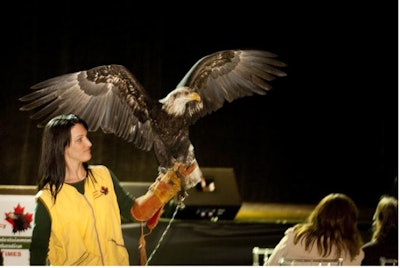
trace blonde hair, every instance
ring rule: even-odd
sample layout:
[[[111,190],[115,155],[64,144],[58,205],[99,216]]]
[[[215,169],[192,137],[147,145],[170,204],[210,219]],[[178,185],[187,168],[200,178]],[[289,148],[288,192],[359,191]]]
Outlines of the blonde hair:
[[[386,195],[383,195],[377,205],[373,218],[372,228],[373,230],[372,240],[381,241],[385,240],[393,231],[397,232],[398,228],[398,200],[394,197]]]

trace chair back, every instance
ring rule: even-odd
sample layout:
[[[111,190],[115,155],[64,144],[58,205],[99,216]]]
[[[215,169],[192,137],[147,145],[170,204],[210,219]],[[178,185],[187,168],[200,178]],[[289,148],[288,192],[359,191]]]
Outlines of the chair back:
[[[253,261],[253,266],[266,266],[266,263],[268,259],[272,253],[274,249],[275,248],[273,248],[254,247],[253,247],[252,251]]]
[[[279,265],[282,266],[342,266],[343,264],[343,258],[331,259],[305,259],[285,258],[281,258],[279,261]]]
[[[381,258],[380,256],[380,262],[381,266],[398,266],[398,260],[393,258],[387,258],[382,256]]]

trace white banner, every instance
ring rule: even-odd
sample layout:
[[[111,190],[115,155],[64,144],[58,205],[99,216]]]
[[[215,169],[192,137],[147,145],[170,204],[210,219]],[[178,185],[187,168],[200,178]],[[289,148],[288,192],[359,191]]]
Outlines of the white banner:
[[[0,195],[0,214],[2,217],[0,220],[0,248],[3,255],[3,266],[29,266],[29,248],[31,241],[33,225],[35,203],[33,195]]]

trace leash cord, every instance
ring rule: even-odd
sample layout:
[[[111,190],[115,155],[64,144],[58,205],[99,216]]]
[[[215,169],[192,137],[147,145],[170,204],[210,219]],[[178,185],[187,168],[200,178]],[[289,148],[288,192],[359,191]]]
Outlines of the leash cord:
[[[161,236],[156,246],[153,250],[146,262],[145,266],[148,266],[149,263],[158,249],[165,236],[170,228],[171,225],[179,209],[184,207],[183,203],[179,201],[172,216],[169,222]]]

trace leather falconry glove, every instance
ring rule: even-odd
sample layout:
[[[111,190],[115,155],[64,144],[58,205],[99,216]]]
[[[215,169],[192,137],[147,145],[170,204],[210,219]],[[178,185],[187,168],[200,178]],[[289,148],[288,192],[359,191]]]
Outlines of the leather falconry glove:
[[[146,222],[148,228],[153,229],[157,224],[164,206],[168,202],[179,193],[181,199],[183,199],[187,196],[185,189],[185,179],[196,167],[196,163],[194,163],[187,168],[183,163],[175,163],[174,167],[168,169],[165,175],[161,173],[150,187],[146,194],[135,199],[135,201],[131,209],[131,214],[137,221]]]

